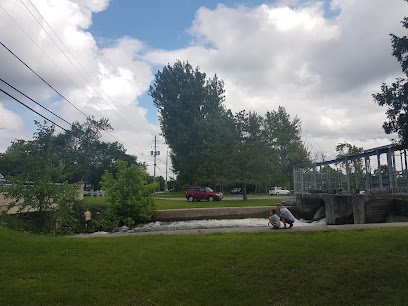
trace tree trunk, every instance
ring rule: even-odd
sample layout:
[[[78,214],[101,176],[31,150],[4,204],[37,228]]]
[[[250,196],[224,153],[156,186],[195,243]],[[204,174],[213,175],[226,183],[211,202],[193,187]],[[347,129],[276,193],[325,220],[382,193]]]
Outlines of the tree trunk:
[[[247,199],[247,194],[246,183],[244,182],[242,182],[242,191],[243,199],[245,202],[248,198]]]

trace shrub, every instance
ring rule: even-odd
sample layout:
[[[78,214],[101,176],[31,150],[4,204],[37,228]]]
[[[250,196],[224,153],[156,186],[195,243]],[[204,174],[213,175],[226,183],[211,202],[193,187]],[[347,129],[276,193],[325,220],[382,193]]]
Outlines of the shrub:
[[[126,162],[118,160],[114,166],[115,174],[105,171],[101,185],[108,195],[108,201],[110,202],[112,211],[120,218],[122,224],[124,224],[125,218],[129,224],[130,221],[128,217],[136,223],[143,223],[148,222],[157,211],[157,207],[154,199],[153,194],[156,189],[156,184],[147,184],[147,175],[139,168],[135,164],[128,167]]]

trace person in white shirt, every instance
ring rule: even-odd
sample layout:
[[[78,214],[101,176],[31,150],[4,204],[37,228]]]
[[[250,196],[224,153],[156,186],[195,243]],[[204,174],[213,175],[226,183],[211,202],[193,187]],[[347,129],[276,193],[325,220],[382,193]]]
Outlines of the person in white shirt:
[[[278,215],[277,214],[276,215],[277,211],[275,208],[271,209],[269,219],[269,223],[267,223],[272,225],[274,229],[279,229],[280,227],[280,219]]]
[[[288,228],[287,225],[288,224],[289,224],[289,228],[292,228],[295,221],[295,219],[293,215],[290,211],[290,210],[285,207],[281,204],[279,204],[278,203],[277,208],[280,212],[280,221],[282,221],[284,225],[284,228]]]

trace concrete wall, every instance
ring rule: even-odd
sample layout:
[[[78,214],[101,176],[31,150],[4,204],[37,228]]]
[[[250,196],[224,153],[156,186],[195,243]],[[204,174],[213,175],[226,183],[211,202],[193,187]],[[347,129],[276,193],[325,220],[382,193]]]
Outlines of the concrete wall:
[[[408,209],[408,194],[395,194],[296,194],[296,200],[301,218],[310,219],[315,211],[323,204],[325,208],[327,223],[331,225],[340,224],[360,224],[385,222],[388,215],[392,212],[403,212]]]
[[[296,195],[296,203],[299,208],[299,212],[301,217],[307,220],[311,220],[318,209],[323,206],[325,207],[326,220],[328,224],[332,225],[343,224],[352,224],[354,220],[353,219],[353,207],[352,200],[350,195],[336,194],[306,194],[302,193]]]

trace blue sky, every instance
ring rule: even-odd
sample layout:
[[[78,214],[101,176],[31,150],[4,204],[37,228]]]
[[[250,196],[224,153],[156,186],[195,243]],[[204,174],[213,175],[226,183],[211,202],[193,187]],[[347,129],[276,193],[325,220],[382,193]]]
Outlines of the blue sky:
[[[249,8],[253,8],[266,3],[276,3],[276,1],[248,0],[178,0],[174,1],[162,0],[140,0],[136,1],[130,0],[115,0],[110,2],[108,9],[94,14],[92,21],[92,25],[89,29],[100,47],[108,45],[121,37],[128,36],[136,38],[146,43],[149,48],[173,50],[187,47],[191,44],[192,38],[188,31],[191,27],[197,11],[201,7],[205,7],[211,10],[215,10],[219,4],[234,8],[240,6],[244,6]],[[148,111],[146,117],[150,123],[158,125],[158,119],[157,112],[153,105],[151,97],[145,92],[139,99],[140,106],[145,107]],[[324,0],[325,17],[332,18],[338,15],[339,9],[331,10],[329,0]],[[161,66],[156,66],[157,69],[161,69]]]
[[[383,81],[389,83],[402,74],[397,62],[391,55],[390,33],[405,35],[400,22],[408,10],[408,2],[401,0],[335,0],[313,1],[289,0],[274,1],[190,0],[57,0],[53,1],[23,0],[26,7],[18,0],[0,0],[0,40],[20,56],[41,75],[74,103],[81,110],[98,118],[107,117],[115,128],[115,136],[126,144],[130,154],[136,154],[140,160],[151,162],[149,155],[155,135],[159,139],[161,152],[166,150],[165,140],[161,138],[157,112],[147,92],[154,79],[154,74],[165,65],[179,60],[188,61],[210,77],[216,74],[225,82],[225,106],[235,112],[244,109],[254,111],[262,115],[283,105],[292,117],[296,116],[302,121],[302,136],[309,149],[318,156],[333,157],[336,144],[346,141],[360,147],[368,148],[388,144],[395,135],[385,135],[381,127],[385,117],[385,109],[374,104],[371,95],[378,92]],[[31,96],[70,122],[83,119],[79,113],[52,92],[0,47],[0,76]],[[16,133],[32,136],[34,120],[43,119],[0,94],[0,151],[4,151],[16,137]],[[33,16],[44,25],[43,17],[86,70],[92,77],[117,105],[112,108],[106,106],[103,96],[88,84],[56,46],[54,34],[48,37]],[[50,63],[50,57],[59,68]]]
[[[265,3],[274,3],[277,1],[247,0],[176,0],[172,1],[164,0],[115,0],[109,3],[108,9],[94,14],[92,21],[93,23],[89,30],[100,43],[106,39],[117,39],[124,36],[129,36],[137,38],[148,43],[150,47],[155,48],[175,49],[187,47],[190,43],[191,37],[188,32],[197,11],[201,7],[206,7],[213,10],[220,4],[230,7],[236,7],[241,5],[252,8]],[[330,0],[324,0],[325,16],[329,18],[337,15],[339,11],[330,9]]]

